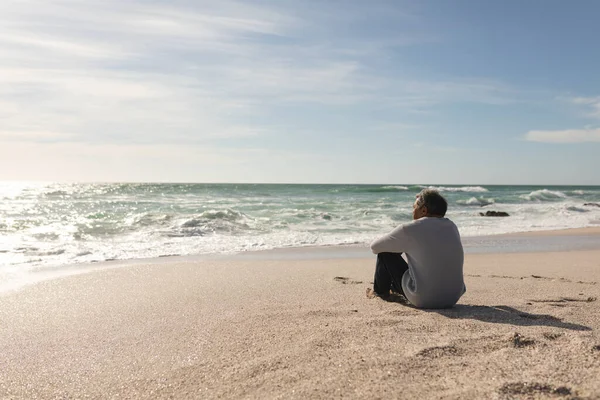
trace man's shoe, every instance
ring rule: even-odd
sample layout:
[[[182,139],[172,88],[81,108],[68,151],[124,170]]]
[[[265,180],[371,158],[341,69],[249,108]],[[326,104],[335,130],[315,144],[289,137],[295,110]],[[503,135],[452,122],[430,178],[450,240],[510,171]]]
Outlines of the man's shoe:
[[[391,294],[383,295],[379,294],[376,292],[371,288],[367,288],[366,291],[366,297],[370,299],[376,298],[378,297],[383,299],[387,299],[390,295]]]

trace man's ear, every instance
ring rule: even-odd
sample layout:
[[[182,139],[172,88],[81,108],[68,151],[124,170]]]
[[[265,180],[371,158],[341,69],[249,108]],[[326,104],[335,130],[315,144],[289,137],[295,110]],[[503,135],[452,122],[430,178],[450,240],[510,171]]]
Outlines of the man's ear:
[[[424,206],[422,207],[423,215],[426,216],[428,215],[428,210],[426,206]]]

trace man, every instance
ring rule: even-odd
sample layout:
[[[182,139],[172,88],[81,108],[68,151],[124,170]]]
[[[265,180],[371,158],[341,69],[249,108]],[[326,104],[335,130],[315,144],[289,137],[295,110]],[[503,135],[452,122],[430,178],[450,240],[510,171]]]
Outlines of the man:
[[[371,245],[372,252],[377,255],[376,267],[373,290],[367,289],[367,295],[376,295],[383,298],[388,297],[391,289],[405,296],[410,303],[419,308],[448,308],[453,306],[465,292],[463,277],[463,268],[464,254],[459,233],[455,223],[444,217],[447,210],[447,202],[436,190],[426,189],[419,193],[413,206],[413,221],[398,227],[386,235],[374,241]],[[401,253],[405,253],[408,263],[402,258]]]

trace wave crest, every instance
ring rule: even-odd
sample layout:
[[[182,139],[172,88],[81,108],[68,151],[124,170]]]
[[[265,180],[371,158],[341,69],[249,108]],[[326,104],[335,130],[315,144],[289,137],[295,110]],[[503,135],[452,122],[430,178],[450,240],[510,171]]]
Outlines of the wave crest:
[[[358,189],[359,192],[375,193],[390,192],[401,192],[409,190],[409,187],[405,186],[387,185],[388,186],[372,187],[364,189]]]
[[[197,216],[182,223],[176,232],[170,232],[169,235],[174,236],[203,236],[209,233],[225,233],[234,234],[249,230],[250,226],[246,223],[249,219],[245,214],[231,209],[224,210],[208,210]]]
[[[172,218],[172,215],[166,214],[160,214],[146,213],[137,216],[133,219],[132,224],[135,225],[147,227],[156,225],[161,226],[166,224],[170,222]]]
[[[482,197],[478,198],[476,197],[472,197],[466,200],[458,200],[457,203],[460,204],[471,206],[481,206],[481,207],[493,204],[496,202],[493,198],[486,199]]]
[[[436,190],[440,192],[468,192],[477,193],[488,192],[489,190],[481,186],[461,186],[457,187],[435,186],[419,186],[419,188],[424,189],[431,189]]]
[[[384,186],[380,189],[389,190],[394,190],[401,191],[405,191],[409,189],[407,186],[397,186],[392,185],[388,186]]]
[[[568,197],[566,194],[560,191],[553,191],[546,189],[537,190],[532,192],[528,194],[521,195],[520,198],[530,201],[550,201],[560,199],[564,199]]]

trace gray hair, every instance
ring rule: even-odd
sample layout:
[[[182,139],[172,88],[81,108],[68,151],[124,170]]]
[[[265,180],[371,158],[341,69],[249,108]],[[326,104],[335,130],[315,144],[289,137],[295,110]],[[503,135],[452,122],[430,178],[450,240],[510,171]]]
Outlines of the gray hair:
[[[438,191],[434,189],[424,189],[416,196],[417,200],[417,206],[419,207],[426,206],[428,215],[444,217],[446,213],[448,205],[444,197],[440,195]]]

